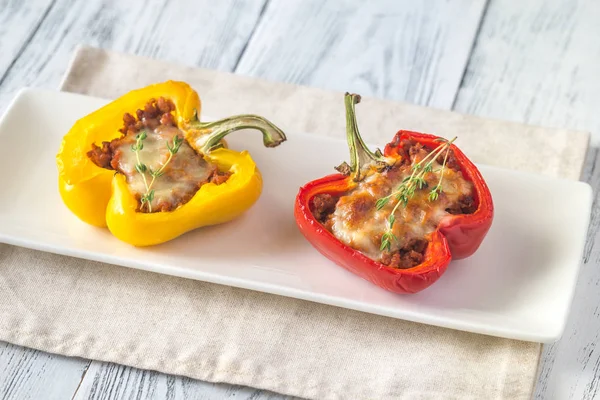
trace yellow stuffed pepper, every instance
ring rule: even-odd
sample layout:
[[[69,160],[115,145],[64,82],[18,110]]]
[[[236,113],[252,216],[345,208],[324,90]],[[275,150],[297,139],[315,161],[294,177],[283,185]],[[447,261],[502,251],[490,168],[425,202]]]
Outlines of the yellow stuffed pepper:
[[[167,81],[130,92],[96,111],[77,121],[64,137],[56,158],[59,175],[59,191],[66,206],[82,221],[98,227],[107,227],[116,238],[135,246],[150,246],[168,241],[199,227],[222,223],[238,217],[257,201],[262,191],[262,180],[260,172],[247,151],[237,152],[225,147],[224,136],[239,129],[258,129],[263,134],[263,142],[266,147],[276,147],[287,139],[282,131],[264,118],[253,115],[240,115],[213,122],[199,122],[201,103],[198,94],[185,82]]]

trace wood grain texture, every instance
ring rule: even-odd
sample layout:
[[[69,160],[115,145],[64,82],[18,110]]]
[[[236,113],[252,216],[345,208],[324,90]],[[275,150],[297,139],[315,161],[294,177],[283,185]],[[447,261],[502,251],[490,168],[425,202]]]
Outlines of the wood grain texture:
[[[1,85],[6,72],[13,62],[19,55],[37,30],[41,22],[45,17],[51,6],[53,0],[34,0],[25,2],[20,0],[0,0],[0,85]]]
[[[600,33],[598,29],[600,18],[600,2],[593,0],[535,0],[515,2],[508,0],[493,0],[490,5],[456,102],[456,110],[487,117],[500,118],[553,127],[563,127],[591,131],[596,145],[600,144],[600,118],[597,111],[600,106],[600,78]]]
[[[209,0],[194,1],[190,0],[140,0],[132,1],[110,0],[56,0],[18,58],[10,67],[0,88],[0,104],[5,103],[20,87],[30,85],[47,88],[56,88],[76,47],[82,44],[153,57],[188,65],[227,70],[232,70],[256,23],[266,0],[224,0],[216,2]]]
[[[561,340],[544,348],[535,399],[600,399],[600,290],[600,205],[597,200],[600,187],[600,162],[598,145],[600,138],[600,115],[597,111],[600,105],[597,94],[600,89],[600,33],[598,29],[600,18],[600,3],[593,0],[535,0],[523,2],[508,0],[494,0],[489,7],[460,91],[455,106],[458,111],[548,126],[575,128],[590,131],[593,137],[593,146],[588,156],[584,177],[594,188],[595,199],[583,263],[565,332]]]
[[[90,361],[55,355],[0,342],[0,400],[19,399],[38,399],[55,400],[70,399],[75,391]]]
[[[368,2],[352,0],[271,0],[235,72],[268,79],[341,91],[352,91],[365,95],[388,99],[399,100],[446,109],[451,107],[460,83],[485,4],[485,0],[415,1],[411,0],[377,0]]]
[[[200,400],[218,400],[225,399],[248,400],[281,400],[294,398],[255,389],[225,384],[218,384],[167,375],[155,372],[136,369],[109,363],[98,363],[94,362],[90,367],[81,385],[72,399],[77,400],[134,399],[138,400],[165,399]]]

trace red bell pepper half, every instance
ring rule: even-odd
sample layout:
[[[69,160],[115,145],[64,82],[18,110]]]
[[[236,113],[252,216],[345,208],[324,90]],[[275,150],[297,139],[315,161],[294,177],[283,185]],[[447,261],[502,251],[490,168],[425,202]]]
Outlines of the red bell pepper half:
[[[494,209],[491,194],[481,174],[472,162],[453,143],[448,143],[465,180],[472,182],[475,211],[468,214],[448,214],[441,219],[433,233],[427,236],[428,243],[421,263],[411,268],[401,269],[388,266],[370,258],[340,241],[316,219],[311,208],[311,201],[317,194],[329,194],[337,197],[345,194],[361,180],[363,168],[367,165],[376,163],[383,164],[398,157],[399,145],[405,139],[412,139],[431,151],[440,145],[440,137],[433,135],[400,130],[395,136],[392,141],[385,146],[383,154],[379,151],[371,152],[364,143],[358,132],[354,109],[354,105],[360,102],[360,96],[346,93],[345,99],[348,143],[351,155],[351,165],[344,163],[336,169],[341,172],[312,181],[301,187],[296,198],[294,212],[297,225],[304,236],[321,254],[335,263],[380,287],[395,293],[406,294],[419,292],[433,284],[444,273],[452,259],[461,259],[471,256],[479,247],[492,224]]]

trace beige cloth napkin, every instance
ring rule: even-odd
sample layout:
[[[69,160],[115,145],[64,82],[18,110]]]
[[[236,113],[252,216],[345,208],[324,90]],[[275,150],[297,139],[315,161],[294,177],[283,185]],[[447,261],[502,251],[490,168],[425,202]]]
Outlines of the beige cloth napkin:
[[[533,392],[541,344],[484,336],[403,321],[315,303],[71,258],[0,244],[0,340],[55,353],[101,360],[205,380],[250,386],[301,397],[320,399],[385,399],[466,398],[527,399]],[[284,84],[266,82],[220,72],[188,68],[162,62],[90,48],[79,48],[61,86],[63,90],[110,98],[114,98],[134,88],[169,79],[186,80],[199,91],[204,104],[203,114],[218,117],[244,112],[263,114],[290,132],[301,131],[340,136],[344,131],[342,94]],[[370,142],[385,143],[399,127],[460,136],[460,146],[478,162],[576,179],[581,172],[588,139],[586,134],[481,119],[399,103],[364,98],[360,114],[361,129]]]

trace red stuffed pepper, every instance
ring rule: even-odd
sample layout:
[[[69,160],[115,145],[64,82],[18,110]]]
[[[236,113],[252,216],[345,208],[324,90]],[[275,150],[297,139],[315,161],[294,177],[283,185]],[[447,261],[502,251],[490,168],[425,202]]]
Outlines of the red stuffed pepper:
[[[449,140],[432,135],[400,130],[382,152],[368,150],[358,131],[354,107],[361,100],[359,95],[346,93],[345,100],[347,127],[347,137],[351,158],[350,165],[344,163],[335,169],[340,172],[308,183],[299,190],[295,205],[295,218],[301,232],[312,245],[328,259],[382,288],[397,293],[416,293],[430,286],[445,272],[451,260],[469,257],[479,248],[492,223],[494,211],[491,194],[478,169],[453,143],[456,138]]]

